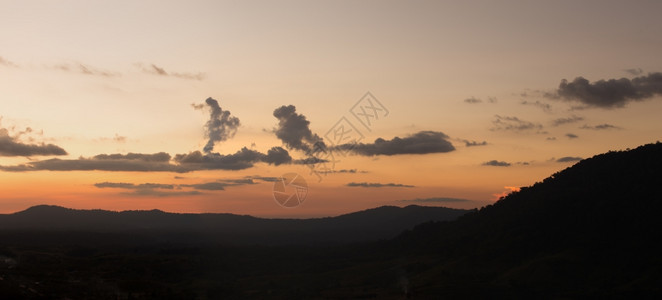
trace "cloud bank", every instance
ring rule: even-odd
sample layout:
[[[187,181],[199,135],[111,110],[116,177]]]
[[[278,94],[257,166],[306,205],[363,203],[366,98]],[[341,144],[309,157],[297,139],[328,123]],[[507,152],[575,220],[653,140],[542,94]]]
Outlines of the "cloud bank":
[[[578,77],[570,82],[563,79],[555,93],[546,95],[549,98],[578,102],[589,107],[610,108],[622,108],[628,103],[634,101],[642,101],[653,97],[657,95],[662,95],[662,73],[657,72],[631,79],[626,78],[602,80],[592,83],[582,77]]]
[[[481,165],[486,166],[492,166],[503,167],[507,167],[511,166],[511,163],[510,163],[503,161],[492,160],[490,161],[485,162]]]
[[[448,141],[449,137],[442,132],[430,131],[422,131],[415,134],[402,138],[398,137],[388,140],[381,138],[376,139],[374,143],[364,144],[366,143],[346,144],[340,145],[333,148],[338,150],[349,151],[355,154],[364,156],[387,155],[387,156],[405,154],[418,154],[441,153],[450,152],[455,150],[454,146]]]
[[[26,162],[28,163],[12,166],[0,166],[0,170],[14,172],[37,171],[43,170],[54,171],[117,171],[140,172],[172,172],[183,173],[201,170],[239,170],[249,168],[260,162],[277,165],[291,162],[292,160],[286,150],[279,147],[274,147],[265,154],[245,147],[233,154],[224,155],[216,153],[204,154],[200,151],[196,151],[185,154],[177,154],[172,160],[169,154],[162,152],[151,154],[132,153],[124,154],[102,154],[89,158],[67,159],[54,159]]]
[[[4,128],[0,128],[0,156],[26,156],[24,157],[34,156],[67,155],[67,152],[62,148],[53,144],[25,144],[18,140],[21,134],[21,133],[15,136],[10,136],[8,130]],[[29,127],[25,131],[32,131]]]

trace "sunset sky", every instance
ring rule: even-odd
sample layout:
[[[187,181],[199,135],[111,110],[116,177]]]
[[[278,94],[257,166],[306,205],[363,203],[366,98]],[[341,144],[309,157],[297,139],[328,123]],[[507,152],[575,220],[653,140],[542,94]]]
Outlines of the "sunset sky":
[[[267,217],[325,217],[383,205],[417,204],[465,208],[483,207],[515,188],[532,184],[585,158],[611,150],[622,150],[662,139],[662,1],[140,1],[0,1],[0,213],[15,212],[40,203],[83,209],[158,209],[174,212],[226,212]],[[293,208],[282,208],[273,198],[274,180],[286,173],[298,173],[309,184],[305,203]],[[315,149],[323,143],[335,159],[310,166],[311,156],[323,159]],[[340,125],[359,133],[341,142],[332,140]]]

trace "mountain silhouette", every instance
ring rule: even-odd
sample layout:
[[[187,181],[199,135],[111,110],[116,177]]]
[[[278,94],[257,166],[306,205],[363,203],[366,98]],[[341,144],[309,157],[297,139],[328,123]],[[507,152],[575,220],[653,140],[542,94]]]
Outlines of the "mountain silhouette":
[[[0,215],[0,230],[18,230],[60,232],[125,233],[143,233],[154,239],[177,242],[209,242],[233,244],[301,244],[363,242],[392,238],[403,231],[421,223],[431,221],[452,220],[469,211],[439,207],[408,206],[404,207],[385,206],[358,212],[332,217],[308,219],[266,219],[249,216],[220,213],[189,214],[185,213],[167,213],[159,210],[114,212],[101,210],[78,210],[46,205],[38,205],[13,214]]]
[[[662,145],[658,142],[627,151],[613,151],[586,159],[531,186],[512,193],[493,204],[463,216],[452,222],[430,222],[418,226],[395,239],[395,248],[414,257],[433,254],[439,262],[436,266],[415,272],[419,281],[415,284],[432,294],[445,294],[458,286],[442,282],[457,282],[459,278],[474,278],[461,283],[478,296],[536,296],[555,297],[620,296],[624,297],[660,294],[662,285],[662,216]]]

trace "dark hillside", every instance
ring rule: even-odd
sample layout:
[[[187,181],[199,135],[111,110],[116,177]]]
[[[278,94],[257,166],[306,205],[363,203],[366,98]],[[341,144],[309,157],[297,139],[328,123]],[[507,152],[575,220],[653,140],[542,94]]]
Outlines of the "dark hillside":
[[[425,223],[397,239],[398,249],[413,255],[434,254],[446,267],[435,267],[420,273],[420,285],[428,285],[431,290],[443,289],[444,285],[438,282],[445,272],[482,278],[475,284],[488,289],[527,291],[536,294],[554,290],[556,295],[625,295],[654,292],[659,294],[662,283],[662,247],[659,241],[662,236],[662,189],[662,143],[645,145],[630,151],[609,152],[582,161],[530,187],[524,188],[479,211],[465,215],[455,222]]]

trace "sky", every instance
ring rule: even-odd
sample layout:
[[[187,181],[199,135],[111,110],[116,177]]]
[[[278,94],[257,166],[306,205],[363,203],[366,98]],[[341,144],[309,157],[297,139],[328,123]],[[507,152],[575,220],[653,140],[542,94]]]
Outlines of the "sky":
[[[386,205],[427,205],[474,209],[493,203],[511,190],[530,185],[585,158],[612,150],[623,150],[662,140],[662,36],[661,1],[151,1],[0,1],[0,213],[16,212],[41,203],[74,208],[120,210],[157,209],[172,212],[225,212],[275,218],[325,217]]]

